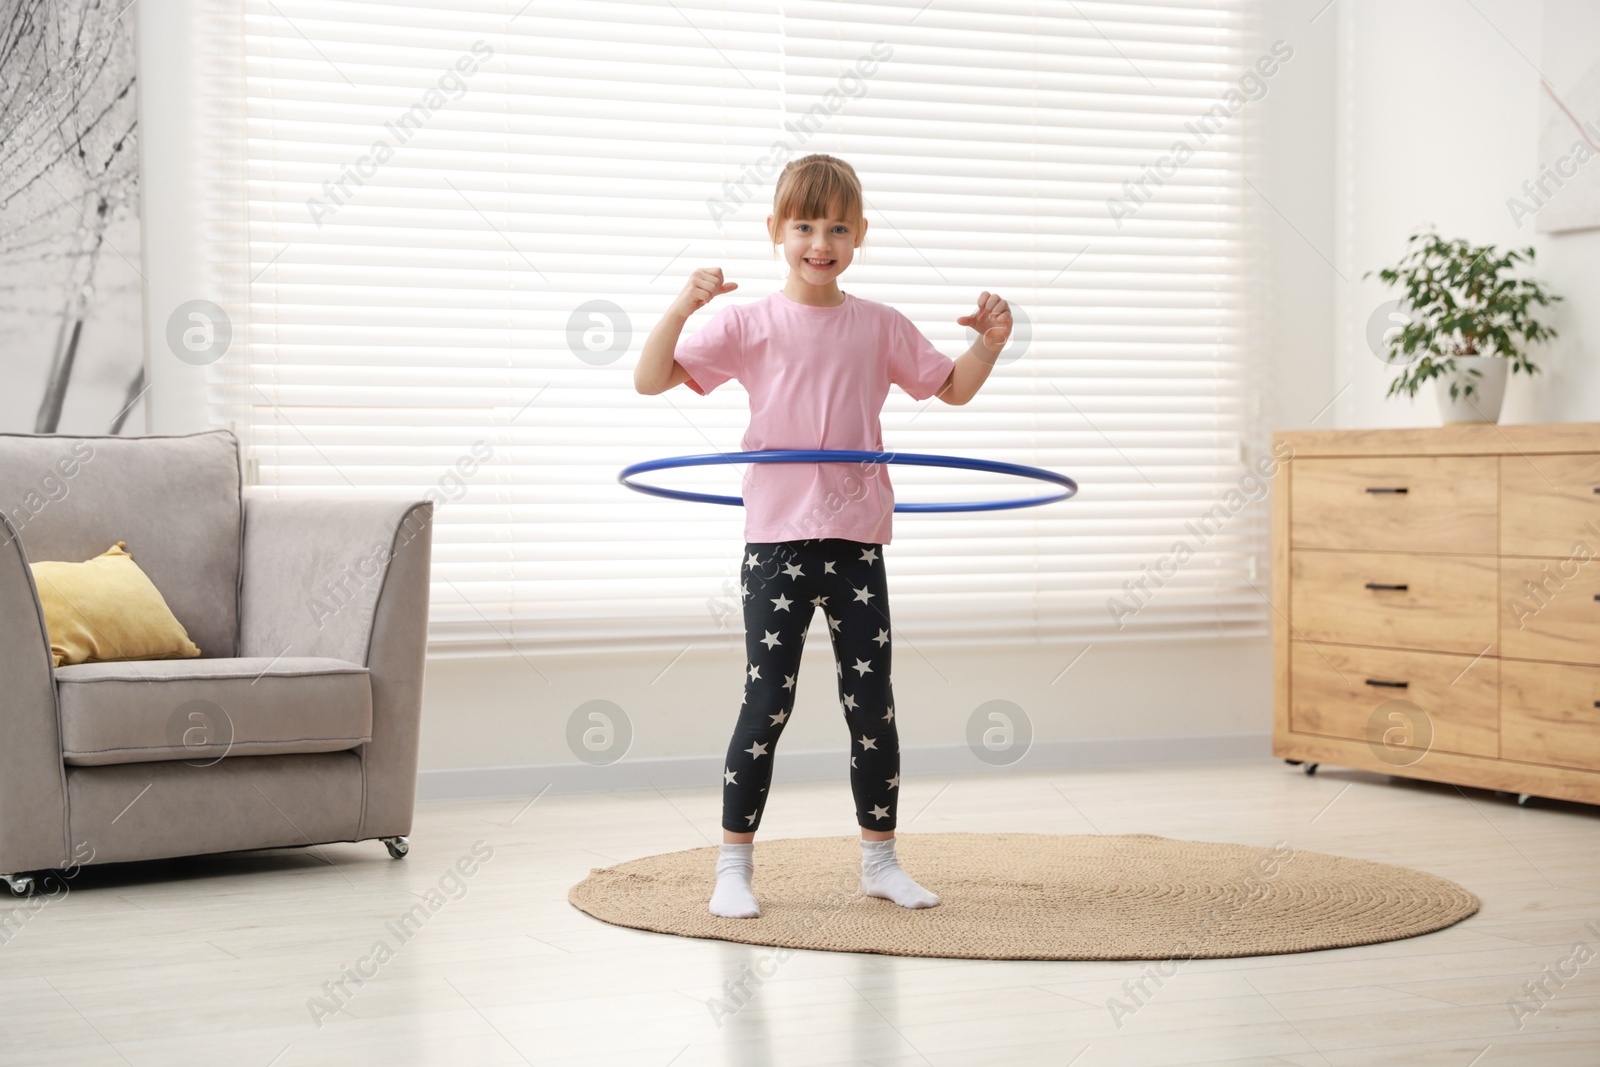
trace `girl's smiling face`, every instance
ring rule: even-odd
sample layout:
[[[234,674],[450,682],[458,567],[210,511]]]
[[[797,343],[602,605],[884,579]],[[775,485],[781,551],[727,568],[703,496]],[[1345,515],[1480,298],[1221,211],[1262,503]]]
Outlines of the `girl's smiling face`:
[[[790,268],[790,281],[821,292],[829,292],[835,289],[837,277],[852,263],[854,251],[860,244],[866,229],[865,219],[856,222],[835,217],[830,219],[787,220],[782,231],[785,258]],[[770,228],[772,216],[768,216],[768,223]]]

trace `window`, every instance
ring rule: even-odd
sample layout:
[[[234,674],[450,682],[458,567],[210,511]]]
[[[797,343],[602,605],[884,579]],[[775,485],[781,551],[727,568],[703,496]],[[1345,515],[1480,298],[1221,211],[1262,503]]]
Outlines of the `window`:
[[[1253,245],[1242,177],[1248,104],[1247,0],[1204,3],[780,2],[776,0],[592,0],[552,5],[214,0],[208,12],[206,123],[213,282],[234,327],[235,347],[210,369],[213,419],[240,434],[257,481],[284,494],[432,495],[437,499],[430,636],[432,653],[682,646],[695,640],[742,640],[737,577],[743,511],[643,496],[616,483],[620,467],[651,457],[738,449],[748,412],[736,381],[703,398],[682,387],[651,398],[634,393],[631,372],[644,339],[694,267],[717,264],[741,287],[719,301],[757,300],[783,283],[762,226],[782,162],[817,150],[847,158],[863,178],[871,231],[840,288],[899,308],[951,357],[972,340],[955,322],[985,289],[1002,293],[1018,314],[1012,343],[974,403],[957,408],[892,392],[882,416],[886,448],[1022,462],[1065,472],[1081,483],[1077,499],[1036,509],[897,517],[889,559],[895,626],[913,645],[1264,634],[1267,606],[1252,585],[1266,533],[1255,471],[1263,456]],[[895,467],[900,500],[998,499],[1040,486],[947,470]],[[741,467],[702,467],[659,475],[660,483],[737,494]]]

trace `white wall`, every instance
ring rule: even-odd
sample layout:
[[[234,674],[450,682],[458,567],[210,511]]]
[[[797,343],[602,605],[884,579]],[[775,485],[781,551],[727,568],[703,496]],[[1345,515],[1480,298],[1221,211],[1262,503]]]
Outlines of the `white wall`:
[[[166,341],[167,321],[176,308],[190,300],[211,298],[205,287],[201,241],[204,222],[199,206],[202,194],[199,146],[206,133],[195,106],[201,95],[199,80],[201,51],[196,42],[200,0],[159,0],[135,6],[136,23],[138,116],[140,131],[144,275],[144,322],[147,393],[144,406],[146,434],[185,434],[208,429],[204,368],[177,359]]]
[[[674,654],[431,660],[427,669],[422,755],[424,796],[458,796],[535,792],[552,782],[558,791],[592,788],[704,785],[717,781],[741,699],[745,658],[741,649],[695,649],[671,664]],[[991,700],[1010,700],[1028,716],[1036,740],[1017,766],[1056,767],[1097,760],[1128,761],[1267,755],[1270,726],[1270,650],[1265,639],[1164,645],[1104,644],[968,650],[914,648],[902,639],[894,645],[893,684],[906,775],[987,771],[966,747],[967,719],[977,707]],[[778,777],[843,777],[848,741],[835,689],[835,670],[818,616],[797,683],[796,709],[784,733]],[[566,735],[568,718],[579,705],[594,699],[613,701],[626,714],[635,737],[623,761],[608,767],[590,767],[572,758]],[[449,768],[522,767],[502,774],[450,773]]]
[[[543,789],[669,786],[715,781],[738,705],[744,658],[737,645],[696,649],[666,668],[670,656],[504,656],[472,660],[430,660],[427,673],[421,758],[424,796],[509,794]],[[1267,754],[1271,717],[1270,647],[1265,637],[1208,642],[1096,643],[1065,673],[1084,644],[969,649],[896,647],[894,685],[907,774],[984,770],[965,745],[967,718],[978,705],[997,698],[1014,702],[1030,717],[1037,739],[1022,766],[1066,766],[1085,761],[1194,758]],[[1316,20],[1273,3],[1253,56],[1281,37],[1296,50],[1246,117],[1262,135],[1251,165],[1266,248],[1261,299],[1269,361],[1262,387],[1263,409],[1272,428],[1331,424],[1335,376],[1333,302],[1333,96],[1337,9]],[[171,307],[199,295],[194,142],[205,133],[183,116],[182,95],[192,83],[196,53],[182,24],[192,0],[147,0],[139,5],[147,206],[148,337],[153,386],[151,432],[186,432],[206,427],[200,376],[165,351],[160,328]],[[801,674],[796,715],[785,736],[778,777],[842,776],[846,750],[826,642],[817,642]],[[577,706],[591,699],[611,700],[625,710],[636,734],[627,758],[605,769],[580,764],[566,746],[566,720]]]
[[[1263,383],[1268,425],[1273,429],[1334,428],[1335,408],[1331,405],[1338,392],[1334,370],[1334,281],[1335,117],[1334,80],[1338,17],[1346,6],[1340,2],[1318,15],[1324,0],[1312,4],[1267,2],[1258,51],[1281,39],[1294,53],[1272,80],[1260,106],[1247,200],[1261,219],[1264,254],[1267,381]]]
[[[1336,406],[1339,427],[1438,425],[1433,395],[1385,399],[1384,392],[1396,372],[1373,355],[1364,340],[1366,318],[1377,305],[1398,295],[1375,277],[1362,282],[1361,273],[1393,265],[1403,253],[1406,236],[1419,226],[1433,222],[1442,235],[1505,248],[1534,246],[1537,277],[1566,301],[1542,312],[1562,336],[1532,354],[1541,374],[1512,376],[1501,422],[1600,421],[1600,368],[1594,339],[1600,336],[1600,229],[1541,236],[1530,218],[1518,226],[1505,202],[1538,174],[1538,133],[1543,4],[1526,0],[1407,0],[1403,3],[1341,1],[1336,6],[1342,39],[1337,86],[1340,125],[1337,196],[1339,247],[1335,260],[1348,280],[1332,279],[1340,311],[1336,381],[1349,387]],[[1600,40],[1591,44],[1600,59]]]

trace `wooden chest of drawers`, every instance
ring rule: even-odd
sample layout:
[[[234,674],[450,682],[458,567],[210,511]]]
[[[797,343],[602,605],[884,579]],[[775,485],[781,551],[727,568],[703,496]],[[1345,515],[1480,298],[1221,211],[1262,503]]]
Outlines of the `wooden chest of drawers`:
[[[1273,752],[1284,759],[1600,804],[1600,424],[1450,426],[1436,429],[1283,432],[1274,436],[1275,454],[1285,457],[1274,479],[1273,558],[1275,705]]]

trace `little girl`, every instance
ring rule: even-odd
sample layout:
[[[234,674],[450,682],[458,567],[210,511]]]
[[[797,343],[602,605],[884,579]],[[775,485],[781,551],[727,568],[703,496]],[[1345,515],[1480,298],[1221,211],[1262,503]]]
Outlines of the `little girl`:
[[[863,850],[862,892],[913,908],[937,906],[940,897],[918,885],[898,864],[893,848],[900,790],[898,739],[891,685],[891,628],[882,548],[890,542],[894,494],[884,465],[841,463],[749,464],[742,483],[746,517],[741,575],[747,658],[745,694],[723,769],[722,842],[710,912],[729,918],[757,917],[760,911],[751,887],[753,839],[766,804],[776,744],[794,704],[802,648],[814,611],[823,611],[836,661],[839,696],[852,741],[850,774]],[[741,446],[746,450],[794,449],[883,450],[879,415],[891,383],[920,401],[934,395],[949,404],[966,404],[981,387],[1013,327],[1006,302],[994,293],[981,293],[976,311],[955,321],[975,328],[980,338],[956,361],[939,352],[906,316],[886,305],[843,293],[836,284],[866,233],[862,189],[851,165],[818,153],[789,162],[779,177],[767,230],[774,246],[781,242],[790,271],[784,289],[752,303],[726,306],[687,341],[678,338],[691,313],[738,286],[715,268],[697,269],[644,345],[634,378],[638,392],[654,395],[683,382],[702,396],[732,378],[748,391],[751,418]]]

